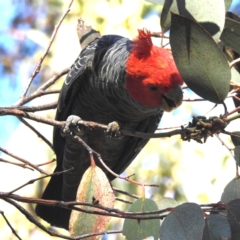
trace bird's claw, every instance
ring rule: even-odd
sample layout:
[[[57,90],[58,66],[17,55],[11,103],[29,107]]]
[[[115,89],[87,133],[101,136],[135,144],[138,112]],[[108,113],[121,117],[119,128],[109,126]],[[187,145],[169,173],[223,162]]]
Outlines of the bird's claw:
[[[109,123],[107,127],[107,130],[105,132],[106,136],[117,138],[121,138],[122,136],[122,134],[120,130],[120,126],[118,122],[114,121],[114,122]]]
[[[80,136],[84,134],[85,130],[85,128],[84,127],[80,127],[78,124],[81,119],[80,117],[73,115],[72,115],[67,118],[66,123],[62,129],[62,136],[67,136],[71,134],[72,135],[76,135]]]

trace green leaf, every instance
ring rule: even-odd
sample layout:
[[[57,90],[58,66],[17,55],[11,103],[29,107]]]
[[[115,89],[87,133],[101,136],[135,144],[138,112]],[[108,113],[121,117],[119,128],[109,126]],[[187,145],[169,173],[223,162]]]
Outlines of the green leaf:
[[[177,206],[178,205],[177,201],[173,199],[168,197],[164,197],[157,201],[156,202],[157,205],[159,210],[163,210],[167,208],[173,208]]]
[[[231,139],[235,147],[236,146],[240,146],[240,132],[238,131],[234,131],[233,133],[232,131]]]
[[[229,18],[226,18],[225,25],[224,29],[220,38],[224,43],[225,45],[230,47],[231,48],[236,52],[240,54],[240,22],[237,21]]]
[[[172,25],[170,35],[170,42],[172,49],[173,56],[179,71],[184,80],[190,89],[203,98],[215,103],[223,103],[228,93],[230,84],[231,74],[227,60],[224,54],[209,34],[196,22],[176,14],[172,14]]]
[[[230,226],[225,216],[223,216],[219,214],[209,214],[205,219],[205,226],[203,234],[203,239],[201,240],[219,240],[217,239],[231,240],[231,231]]]
[[[232,0],[224,0],[225,6],[225,11],[227,12],[230,7],[232,3]]]
[[[139,240],[152,236],[154,237],[154,240],[158,239],[159,232],[160,220],[159,219],[147,220],[143,220],[141,221],[129,219],[125,219],[123,227],[122,233],[126,238],[128,240]],[[153,211],[157,211],[158,209],[156,204],[153,200],[144,198],[145,199],[141,198],[136,201],[132,204],[128,210],[130,212],[140,212]],[[143,215],[146,216],[158,216],[156,215],[152,215],[148,214],[150,215]]]
[[[234,158],[238,166],[240,166],[240,146],[236,146],[234,150]]]
[[[235,199],[227,204],[227,218],[231,228],[232,236],[231,240],[239,240],[240,238],[240,199]]]
[[[221,197],[221,202],[226,204],[235,199],[240,198],[240,178],[235,178],[229,182],[224,189],[223,193]]]
[[[178,8],[177,5],[177,0],[165,0],[165,3],[164,3],[161,15],[161,28],[163,32],[165,32],[169,30],[171,26],[171,12],[179,14]]]
[[[163,31],[169,30],[171,24],[170,13],[171,12],[188,18],[194,20],[204,27],[208,32],[212,35],[216,42],[218,42],[219,38],[224,27],[225,19],[225,6],[223,0],[200,0],[202,1],[196,0],[166,0],[164,4],[162,13],[161,18],[161,26]]]
[[[231,12],[227,12],[226,14],[226,18],[232,19],[238,22],[240,22],[240,17],[237,15]]]
[[[234,152],[234,157],[236,162],[239,167],[240,165],[240,132],[236,131],[234,132],[232,132],[231,138],[233,143],[235,147]],[[240,199],[240,196],[239,197]]]
[[[197,204],[193,203],[185,203],[181,205],[180,205],[173,210],[165,219],[162,224],[160,230],[160,239],[163,240],[185,240],[187,239],[202,240],[203,231],[204,227],[204,219],[203,214],[201,209]]]

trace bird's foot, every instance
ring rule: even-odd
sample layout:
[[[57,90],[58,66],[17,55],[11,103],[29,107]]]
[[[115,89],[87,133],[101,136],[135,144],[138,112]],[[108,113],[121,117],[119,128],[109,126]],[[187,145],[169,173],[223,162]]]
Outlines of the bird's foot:
[[[112,137],[117,138],[121,138],[122,136],[122,134],[120,130],[120,126],[118,122],[114,121],[114,122],[109,123],[107,127],[107,130],[105,132],[106,136],[110,137],[110,138]]]
[[[82,136],[85,132],[85,127],[80,127],[78,123],[79,123],[80,120],[81,122],[81,118],[77,116],[73,115],[71,115],[67,118],[66,123],[62,129],[62,136],[66,137],[67,136],[71,134],[72,135]]]

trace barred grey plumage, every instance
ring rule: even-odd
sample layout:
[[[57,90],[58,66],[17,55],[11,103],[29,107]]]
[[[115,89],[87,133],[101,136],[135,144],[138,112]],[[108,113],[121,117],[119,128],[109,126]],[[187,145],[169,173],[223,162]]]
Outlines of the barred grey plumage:
[[[131,98],[124,86],[126,77],[125,64],[131,50],[131,40],[122,37],[113,35],[108,35],[94,40],[82,51],[69,72],[60,94],[56,120],[65,121],[69,115],[74,115],[79,116],[84,120],[92,121],[104,124],[108,124],[113,121],[118,121],[123,129],[152,133],[155,131],[162,116],[162,110],[159,108],[152,108],[143,106],[139,103]],[[74,171],[60,175],[52,177],[42,197],[44,199],[52,199],[68,201],[74,201],[77,189],[80,181],[83,174],[90,165],[89,154],[83,146],[76,145],[71,139],[61,137],[61,129],[54,129],[54,147],[57,157],[57,166],[55,171],[60,171],[74,166]],[[81,137],[91,148],[100,153],[103,160],[113,171],[119,174],[129,165],[149,140],[125,136],[120,139],[106,137],[102,130],[92,130],[86,129],[84,133]],[[68,229],[68,225],[70,210],[57,207],[50,207],[37,204],[36,213],[52,225]],[[103,169],[110,180],[115,178]],[[98,160],[95,158],[97,165]]]

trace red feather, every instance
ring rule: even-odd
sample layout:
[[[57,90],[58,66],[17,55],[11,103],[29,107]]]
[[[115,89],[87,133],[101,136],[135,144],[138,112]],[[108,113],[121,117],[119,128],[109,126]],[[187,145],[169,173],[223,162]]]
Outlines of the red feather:
[[[127,77],[125,86],[132,98],[136,100],[142,104],[146,106],[159,107],[161,104],[162,94],[166,93],[170,91],[178,85],[182,85],[183,81],[178,71],[172,56],[171,52],[166,49],[155,46],[152,44],[151,35],[149,31],[139,30],[139,34],[137,39],[133,41],[132,46],[131,52],[126,63],[126,67]],[[159,91],[151,91],[150,88],[154,87]]]

